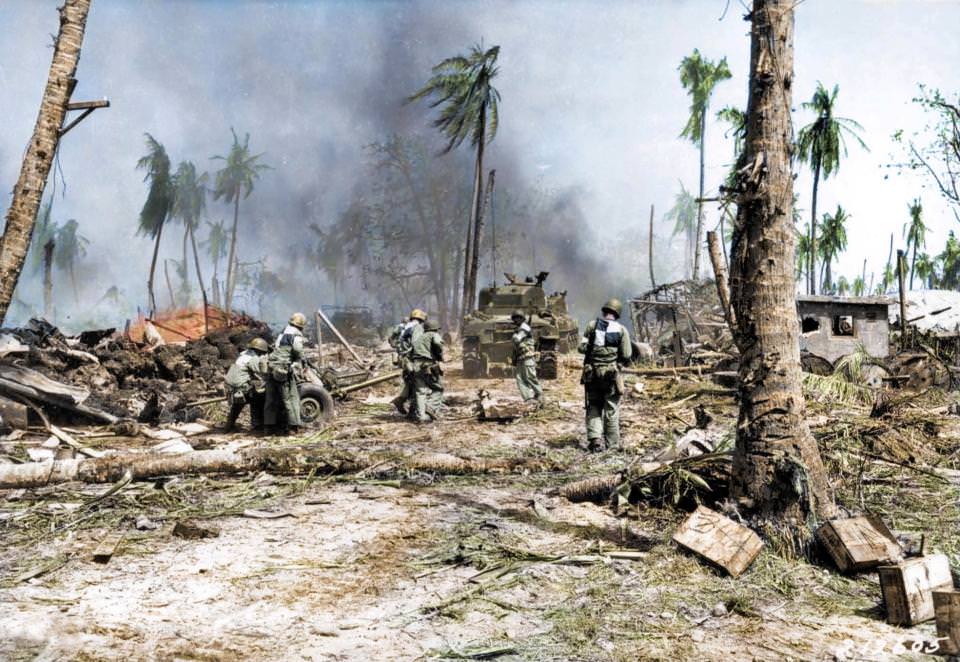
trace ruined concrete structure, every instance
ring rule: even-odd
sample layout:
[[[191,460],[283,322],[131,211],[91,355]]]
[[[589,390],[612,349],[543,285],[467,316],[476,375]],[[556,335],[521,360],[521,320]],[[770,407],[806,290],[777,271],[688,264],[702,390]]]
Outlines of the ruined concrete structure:
[[[800,348],[832,362],[855,351],[861,343],[869,355],[882,359],[889,355],[889,330],[888,309],[895,301],[886,297],[847,297],[816,295],[802,295],[797,297],[799,321],[801,329]]]

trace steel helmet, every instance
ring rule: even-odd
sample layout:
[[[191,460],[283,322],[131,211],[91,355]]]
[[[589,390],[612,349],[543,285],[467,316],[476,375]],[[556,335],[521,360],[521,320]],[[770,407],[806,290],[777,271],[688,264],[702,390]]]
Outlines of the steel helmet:
[[[602,311],[606,312],[610,312],[614,314],[618,319],[621,315],[622,309],[622,302],[616,298],[612,298],[605,302],[601,308]]]
[[[511,314],[511,320],[515,320],[519,319],[522,320],[526,318],[526,315],[524,311],[520,309],[515,309]]]
[[[258,351],[262,353],[269,353],[269,346],[265,339],[259,337],[255,337],[248,342],[247,348]]]
[[[427,331],[436,332],[440,330],[440,325],[438,321],[430,319],[424,322],[424,329]]]
[[[426,321],[428,317],[426,312],[420,309],[414,309],[410,314],[410,319],[412,320],[414,319],[422,321]]]
[[[289,324],[298,328],[302,330],[306,325],[306,318],[304,314],[299,312],[295,312],[297,313],[292,314],[289,320]]]

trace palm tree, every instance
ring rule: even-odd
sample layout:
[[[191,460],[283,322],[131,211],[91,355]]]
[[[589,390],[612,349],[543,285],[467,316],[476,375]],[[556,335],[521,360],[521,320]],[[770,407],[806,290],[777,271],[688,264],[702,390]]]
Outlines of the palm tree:
[[[866,291],[866,284],[863,275],[858,275],[854,280],[851,285],[850,289],[852,296],[863,296]]]
[[[690,116],[680,136],[689,139],[700,151],[700,161],[699,196],[697,202],[697,224],[695,240],[694,262],[692,276],[694,280],[698,279],[701,250],[701,238],[703,231],[703,203],[705,184],[705,148],[704,141],[707,112],[711,95],[715,87],[720,82],[732,77],[725,57],[716,63],[702,57],[698,50],[694,49],[693,53],[682,60],[678,68],[682,85],[691,97]]]
[[[229,236],[224,223],[221,219],[221,221],[214,223],[207,221],[208,231],[207,239],[202,242],[202,246],[206,249],[207,253],[213,264],[213,271],[211,287],[215,305],[220,305],[221,301],[218,274],[219,263],[221,259],[227,255],[229,244]]]
[[[76,261],[86,255],[86,247],[90,241],[78,233],[78,222],[74,219],[70,219],[56,230],[54,262],[59,269],[68,273],[76,302],[79,302],[78,291],[75,273],[75,267]]]
[[[960,284],[960,242],[957,240],[953,230],[949,232],[944,250],[937,258],[941,265],[941,283],[942,287],[950,289],[956,289]]]
[[[692,265],[694,248],[696,240],[697,202],[680,181],[680,192],[675,195],[673,207],[665,214],[665,220],[674,222],[674,228],[672,236],[675,237],[681,234],[685,235],[685,270],[689,270]],[[685,272],[689,274],[690,270]]]
[[[863,130],[858,123],[851,119],[836,117],[834,113],[838,90],[836,84],[830,93],[819,81],[811,102],[804,102],[801,107],[817,112],[816,120],[799,131],[796,149],[800,161],[808,164],[813,170],[814,178],[812,200],[809,249],[810,263],[808,282],[808,294],[816,294],[815,274],[817,247],[816,243],[817,221],[817,200],[819,183],[821,176],[826,179],[839,168],[841,156],[847,155],[845,135],[851,136],[866,150],[866,145],[854,130]]]
[[[235,282],[236,250],[240,197],[247,198],[251,193],[260,172],[270,167],[257,162],[263,154],[251,155],[249,148],[249,132],[241,145],[235,130],[231,127],[233,142],[227,156],[213,156],[212,159],[225,161],[224,167],[217,172],[213,191],[215,200],[223,200],[234,205],[234,216],[230,241],[224,306],[227,320],[230,318],[231,306]]]
[[[846,296],[851,289],[851,285],[845,276],[840,276],[837,282],[837,294],[840,296]]]
[[[170,160],[164,147],[149,134],[145,134],[148,151],[137,163],[137,168],[146,170],[144,181],[150,183],[147,199],[140,213],[138,233],[154,239],[155,243],[147,282],[151,317],[156,313],[156,300],[154,290],[154,278],[161,237],[164,224],[170,214],[174,196],[170,170]]]
[[[823,263],[822,270],[821,289],[825,292],[832,290],[831,262],[847,248],[847,238],[845,225],[850,216],[838,205],[834,215],[824,214],[822,226],[822,235],[819,250]]]
[[[172,215],[184,225],[183,282],[185,286],[188,280],[186,245],[188,237],[192,248],[195,268],[204,308],[205,325],[207,325],[207,310],[208,302],[206,290],[202,277],[195,233],[204,212],[207,191],[206,184],[209,178],[207,173],[197,174],[196,167],[192,162],[185,161],[180,163],[174,176],[174,188],[175,192]]]
[[[917,263],[918,246],[926,247],[925,236],[927,229],[922,218],[922,205],[920,199],[916,198],[913,202],[908,205],[908,209],[911,219],[904,227],[904,234],[907,244],[907,251],[912,250],[910,277],[910,289],[913,289],[913,281]]]
[[[796,233],[796,251],[795,255],[796,269],[796,275],[795,279],[799,281],[807,275],[809,266],[809,255],[808,246],[809,238],[807,232],[807,226],[804,226],[804,231]]]
[[[494,46],[486,50],[480,45],[474,45],[467,55],[458,55],[444,60],[432,69],[432,76],[422,88],[408,98],[408,102],[435,96],[430,105],[431,109],[442,105],[439,116],[432,124],[444,134],[448,142],[442,153],[447,153],[461,144],[468,136],[475,151],[474,189],[465,245],[465,258],[462,312],[464,316],[474,307],[479,259],[479,245],[482,227],[483,158],[485,145],[495,138],[499,121],[498,106],[501,94],[491,85],[498,72],[496,64],[500,46]]]
[[[915,265],[916,274],[921,280],[925,288],[933,288],[936,275],[936,269],[937,265],[935,261],[928,253],[924,252],[916,256]]]

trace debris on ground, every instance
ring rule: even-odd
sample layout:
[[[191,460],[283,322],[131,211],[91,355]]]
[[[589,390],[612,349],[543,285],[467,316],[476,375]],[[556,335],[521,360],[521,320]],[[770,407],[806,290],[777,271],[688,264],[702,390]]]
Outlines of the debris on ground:
[[[895,625],[911,626],[933,619],[935,615],[933,599],[933,592],[954,589],[948,556],[941,554],[932,555],[908,560],[896,565],[882,566],[878,568],[879,577],[888,623]]]
[[[841,572],[860,572],[873,569],[880,565],[896,564],[902,560],[903,552],[897,540],[882,521],[875,517],[857,517],[833,520],[825,523],[817,530],[816,535],[821,544]]]
[[[733,577],[739,577],[753,562],[764,546],[758,535],[749,528],[703,506],[699,506],[679,527],[672,538],[678,545],[702,557],[711,563],[721,568]]]

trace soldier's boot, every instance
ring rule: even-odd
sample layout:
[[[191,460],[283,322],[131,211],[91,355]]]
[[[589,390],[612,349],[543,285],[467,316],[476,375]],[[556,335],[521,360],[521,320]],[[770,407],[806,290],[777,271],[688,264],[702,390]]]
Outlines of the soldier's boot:
[[[391,402],[398,412],[402,415],[407,415],[406,401],[405,397],[401,395],[394,398]]]
[[[243,409],[243,403],[233,403],[230,408],[225,425],[225,432],[233,432],[236,428],[236,423],[239,416]]]
[[[589,439],[587,443],[587,450],[593,453],[602,452],[607,449],[606,441],[602,438],[598,438],[596,439]]]

